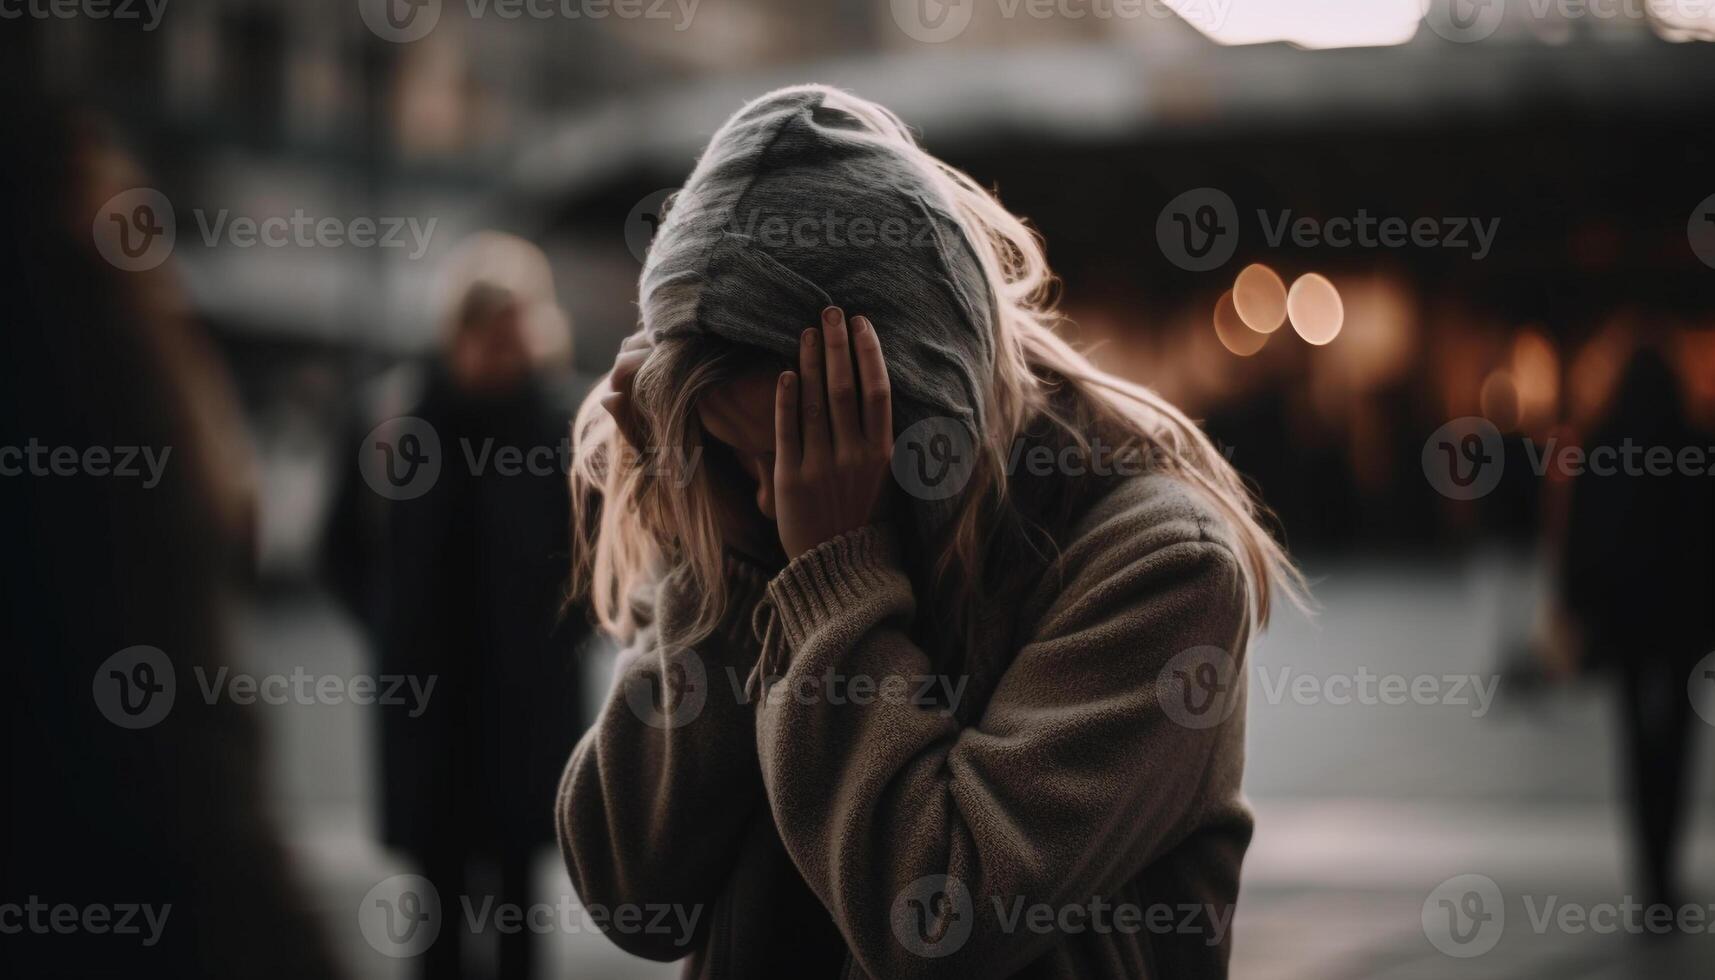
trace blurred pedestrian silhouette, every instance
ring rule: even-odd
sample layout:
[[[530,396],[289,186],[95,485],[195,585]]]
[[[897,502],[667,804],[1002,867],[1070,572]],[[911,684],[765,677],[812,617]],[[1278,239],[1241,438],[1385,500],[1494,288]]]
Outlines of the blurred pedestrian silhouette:
[[[539,249],[509,236],[485,234],[470,242],[454,260],[443,349],[437,359],[392,370],[371,388],[347,438],[338,443],[345,469],[325,543],[324,560],[332,588],[366,628],[383,673],[436,679],[426,710],[400,704],[379,709],[385,842],[409,855],[435,885],[449,917],[440,939],[422,956],[425,977],[461,976],[461,939],[469,935],[461,899],[528,908],[531,858],[553,838],[552,799],[562,763],[581,732],[576,645],[587,625],[581,610],[561,612],[567,571],[569,509],[565,474],[570,408],[582,393],[552,380],[549,368],[568,353],[568,335],[554,302],[549,268]],[[373,427],[404,415],[439,440],[439,472],[420,493],[401,500],[365,482],[361,454],[400,451],[421,456],[423,443],[395,445]],[[531,975],[531,932],[523,928],[498,937],[498,974],[511,979]]]
[[[0,485],[6,547],[0,573],[6,676],[0,695],[7,805],[0,808],[0,901],[54,910],[8,914],[0,946],[0,977],[223,977],[294,978],[335,976],[335,965],[266,812],[265,764],[253,707],[198,697],[199,678],[228,669],[227,602],[250,575],[253,501],[249,456],[231,387],[206,335],[185,317],[172,262],[144,271],[123,271],[99,258],[90,227],[107,200],[145,182],[83,119],[23,88],[0,111],[0,161],[0,199],[8,226],[0,256],[8,323],[0,333],[0,447],[50,447],[41,467],[12,457]],[[143,451],[161,463],[146,475],[135,464]],[[154,648],[139,659],[124,661],[138,647]]]
[[[1614,672],[1620,710],[1625,791],[1640,901],[1678,905],[1677,861],[1685,814],[1693,709],[1687,690],[1691,671],[1715,641],[1711,548],[1715,543],[1715,494],[1703,468],[1715,463],[1708,459],[1692,470],[1680,466],[1681,450],[1691,447],[1705,455],[1713,442],[1688,424],[1675,372],[1654,348],[1638,348],[1623,371],[1607,411],[1585,443],[1584,449],[1638,447],[1630,466],[1615,456],[1615,473],[1596,472],[1597,460],[1574,480],[1566,549],[1565,590],[1569,609],[1582,628],[1589,665]],[[1649,472],[1647,452],[1663,446],[1674,455],[1670,473]]]

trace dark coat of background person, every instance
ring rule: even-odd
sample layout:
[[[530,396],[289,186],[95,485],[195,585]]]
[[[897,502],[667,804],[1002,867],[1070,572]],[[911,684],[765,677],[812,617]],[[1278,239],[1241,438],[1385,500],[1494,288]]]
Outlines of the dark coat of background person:
[[[587,615],[579,608],[564,609],[570,511],[562,454],[577,384],[556,388],[537,378],[504,394],[478,396],[461,392],[439,363],[397,368],[373,390],[338,449],[348,459],[323,550],[327,578],[337,595],[366,629],[381,673],[437,679],[425,711],[412,718],[413,705],[382,706],[379,714],[385,843],[411,856],[447,895],[469,893],[464,873],[472,859],[490,862],[500,874],[499,901],[528,903],[529,859],[554,838],[553,795],[563,761],[583,729],[578,645],[589,630]],[[397,415],[414,416],[432,425],[441,443],[442,470],[429,491],[411,499],[389,501],[365,484],[356,461],[362,439],[380,420]],[[539,453],[534,471],[504,473],[496,455],[504,448],[553,450],[551,461]]]
[[[144,948],[138,935],[28,929],[0,937],[0,977],[173,977],[320,978],[338,974],[264,810],[263,755],[251,708],[197,697],[195,669],[213,673],[227,663],[219,613],[222,590],[243,580],[246,549],[217,515],[235,510],[207,478],[229,463],[202,434],[237,420],[212,418],[220,401],[197,398],[219,371],[198,331],[138,296],[171,277],[170,265],[146,276],[118,271],[98,258],[91,239],[92,204],[88,140],[68,130],[66,109],[44,106],[15,87],[0,111],[0,200],[8,225],[0,258],[5,317],[0,343],[0,445],[173,447],[160,482],[91,475],[0,477],[5,551],[0,570],[6,677],[0,688],[6,806],[0,808],[0,901],[90,906],[129,903],[171,906],[156,944]],[[91,692],[98,666],[114,653],[140,643],[160,648],[175,666],[178,693],[170,713],[154,727],[129,731],[104,719]]]
[[[1604,475],[1589,469],[1574,479],[1563,583],[1568,607],[1583,629],[1590,666],[1615,672],[1619,690],[1634,844],[1645,901],[1677,903],[1674,867],[1684,809],[1691,715],[1686,686],[1695,663],[1715,645],[1715,562],[1715,489],[1706,475],[1679,467],[1680,451],[1689,447],[1707,455],[1715,439],[1688,424],[1675,374],[1658,352],[1645,346],[1627,364],[1605,416],[1586,441],[1585,449],[1639,447],[1635,465],[1644,465],[1648,449],[1664,447],[1674,454],[1672,473],[1621,472]]]

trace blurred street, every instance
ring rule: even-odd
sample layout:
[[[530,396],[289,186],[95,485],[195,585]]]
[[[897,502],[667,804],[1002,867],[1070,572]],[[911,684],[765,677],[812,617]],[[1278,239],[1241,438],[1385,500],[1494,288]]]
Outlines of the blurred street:
[[[1314,622],[1284,611],[1255,647],[1250,681],[1248,787],[1258,813],[1258,833],[1245,863],[1245,892],[1235,924],[1235,978],[1566,978],[1686,977],[1704,975],[1715,958],[1715,938],[1707,934],[1660,938],[1564,927],[1556,908],[1621,902],[1629,890],[1614,785],[1614,720],[1608,689],[1593,681],[1565,687],[1534,687],[1503,680],[1486,712],[1476,686],[1443,688],[1445,703],[1330,703],[1343,689],[1322,686],[1329,678],[1469,676],[1494,684],[1502,651],[1528,628],[1534,587],[1521,565],[1499,558],[1435,567],[1349,562],[1311,569],[1323,608]],[[405,963],[374,953],[358,931],[357,907],[367,890],[386,876],[410,870],[373,846],[368,716],[351,705],[318,705],[307,709],[267,711],[276,786],[298,866],[310,880],[329,932],[357,977],[406,976]],[[362,669],[356,637],[329,607],[293,599],[264,606],[242,625],[245,666],[342,674]],[[1424,900],[1446,878],[1478,873],[1496,881],[1505,897],[1505,928],[1491,952],[1461,960],[1440,953],[1424,935]],[[593,931],[567,935],[555,930],[539,977],[676,976],[676,968],[630,958]],[[1715,903],[1715,860],[1707,740],[1701,724],[1686,904]],[[541,855],[536,902],[553,902],[570,891],[556,854]],[[1309,676],[1327,696],[1300,697],[1283,679]]]

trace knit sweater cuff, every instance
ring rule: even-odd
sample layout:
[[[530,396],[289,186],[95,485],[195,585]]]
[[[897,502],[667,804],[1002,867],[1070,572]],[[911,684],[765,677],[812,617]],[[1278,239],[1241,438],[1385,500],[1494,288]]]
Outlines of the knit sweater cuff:
[[[887,525],[872,524],[831,539],[793,559],[768,585],[768,602],[773,608],[785,641],[794,650],[819,626],[837,618],[842,610],[858,599],[871,596],[904,574],[900,569],[892,531]]]

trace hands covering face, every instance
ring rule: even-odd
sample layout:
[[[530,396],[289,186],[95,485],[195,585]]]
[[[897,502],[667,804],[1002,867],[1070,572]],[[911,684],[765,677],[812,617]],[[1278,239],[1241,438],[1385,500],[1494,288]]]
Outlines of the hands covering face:
[[[849,321],[837,306],[824,309],[821,326],[804,330],[799,343],[799,371],[780,374],[775,407],[776,458],[773,473],[778,532],[787,557],[792,559],[824,542],[869,524],[877,514],[893,451],[890,386],[885,362],[873,324],[861,315]]]

